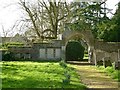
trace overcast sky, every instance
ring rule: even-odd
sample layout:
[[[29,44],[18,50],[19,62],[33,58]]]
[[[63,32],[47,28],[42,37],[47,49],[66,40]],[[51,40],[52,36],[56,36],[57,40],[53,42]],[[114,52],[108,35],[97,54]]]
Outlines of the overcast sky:
[[[3,35],[2,31],[3,33],[2,26],[3,25],[5,30],[9,30],[15,23],[16,21],[21,19],[23,16],[22,12],[21,14],[21,9],[18,7],[17,2],[19,0],[0,0],[0,36],[4,36]],[[108,0],[107,3],[107,7],[111,9],[115,9],[113,11],[114,14],[116,8],[115,4],[116,5],[120,0]],[[15,33],[17,33],[16,30]],[[13,31],[12,34],[14,33]],[[110,14],[109,16],[111,16]]]

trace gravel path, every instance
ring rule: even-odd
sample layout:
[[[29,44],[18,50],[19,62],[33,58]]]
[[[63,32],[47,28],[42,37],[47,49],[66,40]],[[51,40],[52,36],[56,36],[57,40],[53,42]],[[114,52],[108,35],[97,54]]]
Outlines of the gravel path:
[[[76,62],[72,62],[72,64],[76,64],[75,67],[77,70],[80,76],[82,83],[84,84],[91,90],[120,90],[120,88],[118,89],[118,82],[114,80],[105,73],[97,69],[95,68],[97,67],[88,64],[83,62],[83,63]]]

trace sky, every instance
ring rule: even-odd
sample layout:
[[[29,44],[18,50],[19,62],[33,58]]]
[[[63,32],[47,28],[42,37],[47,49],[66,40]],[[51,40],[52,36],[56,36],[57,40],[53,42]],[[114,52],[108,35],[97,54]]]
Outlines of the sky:
[[[4,36],[3,33],[3,26],[5,31],[7,31],[5,32],[10,31],[11,27],[12,28],[16,21],[17,21],[21,20],[24,16],[22,13],[22,11],[18,5],[18,3],[17,5],[18,0],[0,0],[0,36]],[[116,6],[115,6],[120,0],[107,0],[107,7],[111,9],[113,9],[113,14],[115,12],[116,8]],[[13,31],[15,32],[11,32],[7,35],[9,36],[12,36],[17,33],[21,33],[17,30]],[[110,13],[108,16],[111,17]],[[83,1],[85,0],[81,0]]]

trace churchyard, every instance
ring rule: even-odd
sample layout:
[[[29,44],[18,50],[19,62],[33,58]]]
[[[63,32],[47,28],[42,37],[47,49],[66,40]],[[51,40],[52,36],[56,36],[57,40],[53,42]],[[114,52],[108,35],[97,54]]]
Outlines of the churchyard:
[[[22,89],[26,90],[29,89],[42,89],[51,90],[55,89],[60,90],[104,90],[117,90],[120,86],[120,25],[120,1],[115,5],[119,7],[117,7],[115,13],[109,18],[108,13],[112,14],[112,9],[108,9],[106,4],[108,0],[104,0],[101,2],[66,2],[50,0],[46,2],[43,0],[34,0],[36,1],[30,0],[18,0],[17,5],[23,15],[22,20],[17,20],[15,24],[12,29],[8,29],[9,32],[6,31],[3,25],[2,26],[3,34],[2,38],[0,35],[0,78],[1,76],[0,85],[0,89],[4,90],[9,89],[13,90]]]

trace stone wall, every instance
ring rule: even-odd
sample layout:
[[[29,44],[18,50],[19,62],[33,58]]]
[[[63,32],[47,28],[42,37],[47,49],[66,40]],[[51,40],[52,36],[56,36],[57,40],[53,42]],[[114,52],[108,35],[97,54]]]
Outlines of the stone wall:
[[[34,43],[33,48],[33,49],[37,52],[33,53],[33,57],[36,59],[47,60],[60,60],[61,58],[61,45],[56,43]]]
[[[96,41],[94,47],[94,52],[93,50],[94,56],[93,56],[95,60],[95,65],[99,64],[97,63],[101,61],[103,62],[110,61],[111,63],[118,62],[118,51],[120,48],[120,43],[115,42],[117,43],[113,42],[115,43],[111,42],[106,42]]]
[[[61,41],[57,40],[51,43],[34,43],[32,47],[25,47],[27,46],[21,47],[13,47],[13,46],[8,49],[10,52],[14,53],[14,54],[16,58],[25,59],[40,60],[61,60],[62,55],[61,52],[61,44],[60,46]]]
[[[33,47],[19,47],[11,46],[13,47],[9,47],[8,50],[9,51],[13,53],[16,58],[23,59],[31,59],[32,57],[31,58],[32,53],[36,52],[31,48]]]
[[[100,50],[108,52],[118,52],[118,49],[120,49],[120,43],[118,42],[107,42],[99,41],[95,41],[94,44],[94,48]]]
[[[106,42],[99,41],[95,41],[93,37],[91,32],[89,30],[87,31],[80,31],[82,32],[75,31],[77,32],[73,31],[65,31],[62,36],[62,40],[54,40],[50,43],[35,43],[30,47],[9,47],[9,51],[14,53],[17,58],[22,58],[26,59],[27,58],[35,60],[58,60],[65,59],[65,56],[66,44],[70,39],[77,36],[86,41],[86,42],[88,46],[89,62],[93,64],[98,65],[96,64],[100,61],[106,61],[110,60],[111,63],[116,62],[117,62],[119,58],[120,60],[120,54],[118,59],[118,49],[120,49],[120,43]]]

